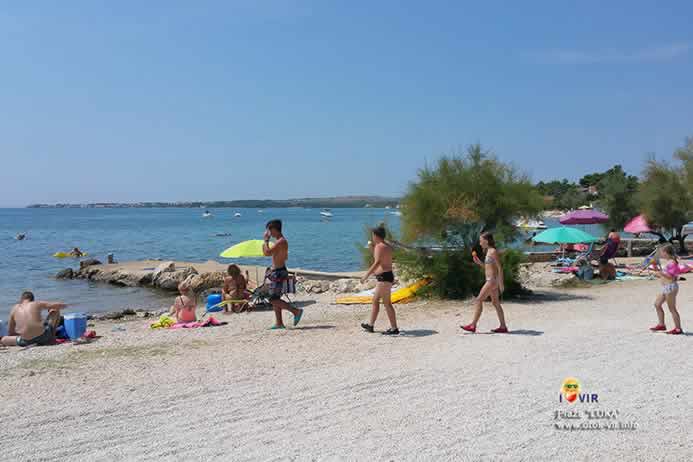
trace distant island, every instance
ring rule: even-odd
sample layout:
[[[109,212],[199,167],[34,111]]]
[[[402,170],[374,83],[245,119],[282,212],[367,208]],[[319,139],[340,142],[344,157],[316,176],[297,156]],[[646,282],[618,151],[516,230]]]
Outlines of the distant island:
[[[26,208],[287,208],[291,207],[314,208],[358,208],[371,207],[375,208],[398,207],[400,198],[373,196],[344,196],[342,197],[312,198],[304,198],[281,200],[248,200],[214,201],[172,202],[147,202],[125,203],[95,203],[73,204],[66,203],[46,204],[31,204]]]

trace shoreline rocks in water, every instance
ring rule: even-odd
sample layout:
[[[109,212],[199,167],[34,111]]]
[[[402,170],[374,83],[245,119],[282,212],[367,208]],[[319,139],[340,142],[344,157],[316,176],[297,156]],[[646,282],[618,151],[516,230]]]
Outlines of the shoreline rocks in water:
[[[96,282],[102,282],[121,287],[143,287],[175,292],[181,282],[186,281],[194,292],[203,297],[211,293],[220,292],[224,282],[226,265],[214,262],[198,263],[191,263],[168,261],[156,261],[128,262],[120,264],[102,264],[97,260],[91,259],[80,262],[80,270],[69,268],[59,271],[54,277],[58,279],[83,279]],[[374,288],[375,284],[374,280],[361,285],[359,278],[361,273],[325,273],[297,270],[296,289],[299,293],[322,294],[333,293],[337,294],[354,293]],[[243,267],[243,272],[248,272],[252,282],[264,278],[264,268],[256,267]]]

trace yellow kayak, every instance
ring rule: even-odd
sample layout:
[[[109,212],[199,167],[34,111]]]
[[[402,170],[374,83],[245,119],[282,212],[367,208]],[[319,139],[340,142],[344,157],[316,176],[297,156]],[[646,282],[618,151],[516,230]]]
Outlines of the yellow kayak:
[[[78,257],[75,256],[68,252],[58,252],[54,254],[53,253],[53,257],[58,258],[79,258],[88,256],[88,253],[82,253],[82,255]]]
[[[415,296],[417,291],[431,282],[427,279],[422,279],[409,286],[398,289],[391,294],[391,299],[392,303],[406,303],[412,300]],[[372,302],[372,294],[357,294],[355,295],[340,297],[336,299],[336,304],[367,304]]]

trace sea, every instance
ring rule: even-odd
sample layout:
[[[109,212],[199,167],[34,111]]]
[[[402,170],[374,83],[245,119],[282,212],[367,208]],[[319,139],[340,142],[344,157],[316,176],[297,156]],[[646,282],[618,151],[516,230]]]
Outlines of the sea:
[[[221,252],[232,245],[248,239],[261,239],[267,221],[276,218],[283,220],[284,232],[290,243],[289,266],[328,272],[355,271],[361,269],[361,255],[359,251],[367,242],[366,228],[384,222],[397,232],[400,222],[397,210],[373,208],[332,209],[330,219],[322,217],[319,209],[293,208],[269,209],[207,209],[213,216],[206,218],[202,216],[206,209],[180,208],[27,208],[23,209],[0,209],[0,320],[5,319],[23,290],[32,290],[40,300],[60,300],[70,304],[68,311],[101,312],[127,308],[158,309],[170,305],[170,294],[143,288],[125,288],[81,280],[55,280],[54,275],[65,267],[79,268],[78,259],[52,257],[57,252],[67,252],[76,247],[103,262],[111,252],[117,261],[156,259],[201,262],[212,260],[221,262],[268,266],[269,258],[230,260],[219,257]],[[19,233],[26,233],[26,240],[18,241],[15,237]]]
[[[363,268],[360,250],[367,244],[366,228],[382,222],[397,233],[401,224],[397,209],[363,208],[339,208],[330,210],[333,216],[328,219],[321,216],[319,209],[295,208],[265,209],[208,209],[212,217],[202,217],[206,209],[180,208],[28,208],[24,209],[0,209],[0,320],[5,319],[23,290],[32,290],[40,300],[62,300],[71,305],[67,311],[100,312],[129,308],[158,309],[171,305],[171,294],[144,288],[126,288],[82,280],[55,280],[54,275],[65,267],[79,268],[78,259],[53,257],[55,252],[68,252],[75,247],[104,262],[111,252],[117,261],[154,259],[201,262],[212,260],[220,262],[267,266],[270,259],[261,258],[230,261],[219,256],[223,250],[241,241],[261,238],[267,221],[276,218],[283,220],[285,234],[290,243],[289,266],[328,272],[356,271]],[[604,229],[596,225],[579,227],[596,236],[604,236]],[[557,219],[545,218],[548,227],[558,226]],[[27,239],[20,241],[14,239],[18,233],[26,233]],[[530,250],[550,250],[551,246],[537,246]],[[515,245],[522,248],[522,240]]]

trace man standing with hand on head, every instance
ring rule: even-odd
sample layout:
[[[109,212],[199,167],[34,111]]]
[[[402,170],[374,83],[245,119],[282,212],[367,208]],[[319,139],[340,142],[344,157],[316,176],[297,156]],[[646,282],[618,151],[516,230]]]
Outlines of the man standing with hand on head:
[[[291,312],[294,316],[293,326],[297,326],[300,321],[303,314],[303,310],[294,308],[281,299],[284,289],[284,285],[288,280],[289,275],[286,266],[286,262],[288,258],[288,242],[282,233],[282,224],[281,220],[276,219],[268,222],[264,234],[263,255],[272,257],[272,265],[270,269],[268,277],[270,281],[270,301],[273,307],[275,315],[275,324],[270,328],[272,330],[285,328],[283,321],[282,312],[283,309]],[[275,238],[274,244],[270,245],[270,238]]]

